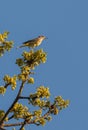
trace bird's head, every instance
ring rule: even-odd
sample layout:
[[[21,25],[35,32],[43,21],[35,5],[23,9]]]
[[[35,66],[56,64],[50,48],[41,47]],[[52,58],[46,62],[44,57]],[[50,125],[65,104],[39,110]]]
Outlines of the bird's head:
[[[46,37],[42,35],[38,37],[38,38],[42,40],[47,39],[47,37]]]

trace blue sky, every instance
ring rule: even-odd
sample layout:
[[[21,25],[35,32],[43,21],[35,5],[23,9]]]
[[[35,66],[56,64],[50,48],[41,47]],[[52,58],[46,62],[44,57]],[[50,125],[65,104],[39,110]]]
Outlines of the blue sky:
[[[14,64],[15,62],[15,58],[19,57],[23,50],[15,50],[16,46],[20,45],[22,42],[35,37],[42,34],[48,37],[48,40],[43,42],[43,44],[38,48],[43,48],[48,54],[48,56],[46,64],[40,65],[37,69],[36,67],[35,84],[34,89],[40,85],[44,85],[49,87],[52,94],[52,99],[56,95],[62,95],[64,99],[70,99],[70,106],[62,111],[58,116],[54,116],[52,121],[48,123],[43,127],[37,127],[32,125],[25,128],[28,130],[32,130],[36,128],[36,130],[49,130],[53,129],[66,130],[84,130],[88,129],[87,117],[88,109],[88,104],[87,100],[88,96],[88,43],[88,1],[76,0],[36,0],[38,1],[32,0],[16,0],[14,1],[10,0],[6,1],[4,0],[0,2],[0,34],[6,30],[10,31],[9,40],[14,40],[14,47],[11,52],[4,55],[0,60],[0,79],[5,75],[3,74],[8,74],[13,75],[19,71],[18,67]],[[6,100],[4,96],[3,102],[0,102],[0,106],[5,108],[11,104],[14,93],[17,91],[13,92],[9,89],[6,95],[7,103],[5,103]],[[2,100],[2,96],[0,96],[0,100]]]

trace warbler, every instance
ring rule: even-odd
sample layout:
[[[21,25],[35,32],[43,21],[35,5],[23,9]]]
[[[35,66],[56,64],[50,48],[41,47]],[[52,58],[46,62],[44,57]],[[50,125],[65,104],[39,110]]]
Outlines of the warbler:
[[[16,48],[28,47],[31,48],[34,48],[40,45],[44,39],[48,39],[44,36],[38,36],[38,37],[31,40],[29,40],[25,42],[22,43],[24,44]]]

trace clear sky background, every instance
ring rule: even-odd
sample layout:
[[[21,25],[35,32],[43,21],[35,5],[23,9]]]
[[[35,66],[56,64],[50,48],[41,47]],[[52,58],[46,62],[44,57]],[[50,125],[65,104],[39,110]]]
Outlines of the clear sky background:
[[[53,116],[53,120],[45,125],[44,127],[40,126],[39,127],[32,125],[26,127],[26,130],[54,130],[52,129],[59,130],[88,130],[88,73],[88,1],[86,0],[30,0],[4,0],[0,2],[0,33],[3,33],[5,30],[10,31],[9,40],[14,40],[14,47],[10,53],[5,53],[4,57],[0,58],[0,79],[6,74],[10,74],[12,76],[19,72],[19,68],[15,64],[15,58],[19,57],[23,50],[16,50],[16,46],[20,45],[23,42],[38,36],[42,34],[48,37],[48,40],[44,41],[40,48],[43,48],[48,54],[47,63],[43,64],[36,68],[35,81],[35,85],[30,86],[29,89],[35,89],[37,86],[42,85],[48,86],[52,95],[51,100],[57,95],[61,95],[65,99],[70,99],[70,103],[69,107],[65,109],[57,116]],[[6,94],[6,99],[0,95],[0,107],[5,109],[10,105],[13,100],[13,98],[19,88],[17,88],[13,93],[9,87]],[[0,83],[2,86],[2,80],[0,80]]]

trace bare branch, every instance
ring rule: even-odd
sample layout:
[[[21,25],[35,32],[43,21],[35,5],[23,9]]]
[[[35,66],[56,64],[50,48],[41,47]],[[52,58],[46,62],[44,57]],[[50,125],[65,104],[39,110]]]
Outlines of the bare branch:
[[[6,88],[11,84],[9,83],[7,84],[5,84],[4,88]]]
[[[23,128],[26,124],[26,120],[25,120],[22,125],[20,129],[18,130],[22,130]]]
[[[19,99],[28,99],[29,101],[30,97],[28,97],[20,96]]]

